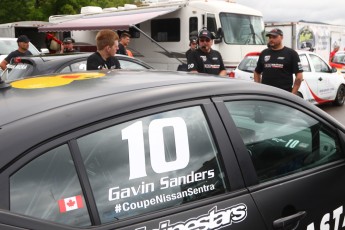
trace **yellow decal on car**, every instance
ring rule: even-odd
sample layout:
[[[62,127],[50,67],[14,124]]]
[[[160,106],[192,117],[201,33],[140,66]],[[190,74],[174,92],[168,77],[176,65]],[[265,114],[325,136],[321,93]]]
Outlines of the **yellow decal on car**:
[[[11,83],[11,86],[15,88],[26,89],[36,89],[43,88],[56,87],[65,85],[69,84],[74,81],[79,80],[84,80],[98,78],[105,76],[105,74],[103,73],[73,73],[69,74],[66,74],[51,76],[32,78],[25,79],[17,81]]]

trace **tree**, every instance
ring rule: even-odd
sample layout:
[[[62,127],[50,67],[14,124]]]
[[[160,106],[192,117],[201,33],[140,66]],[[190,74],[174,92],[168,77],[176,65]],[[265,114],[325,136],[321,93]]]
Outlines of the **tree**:
[[[48,21],[49,16],[53,15],[74,14],[79,14],[81,7],[86,6],[99,6],[102,8],[115,7],[122,6],[127,3],[135,4],[135,0],[1,0],[0,17],[0,23],[6,23],[20,21],[30,21],[34,20],[43,21]]]

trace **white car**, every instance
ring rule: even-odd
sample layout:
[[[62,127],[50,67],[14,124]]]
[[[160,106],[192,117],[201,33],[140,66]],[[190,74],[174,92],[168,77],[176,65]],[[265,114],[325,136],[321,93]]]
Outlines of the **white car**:
[[[345,82],[344,78],[336,69],[331,67],[322,57],[315,53],[307,51],[297,51],[298,53],[304,70],[303,75],[304,80],[297,95],[314,104],[319,104],[331,102],[336,105],[343,105],[345,100]],[[258,58],[260,54],[259,52],[253,52],[247,54],[235,70],[231,72],[229,76],[233,78],[246,80],[250,81],[254,81],[254,75],[253,73],[257,63]]]
[[[10,53],[13,51],[18,49],[17,38],[0,37],[0,62]],[[30,41],[29,44],[29,50],[33,55],[37,55],[41,53],[40,52]]]

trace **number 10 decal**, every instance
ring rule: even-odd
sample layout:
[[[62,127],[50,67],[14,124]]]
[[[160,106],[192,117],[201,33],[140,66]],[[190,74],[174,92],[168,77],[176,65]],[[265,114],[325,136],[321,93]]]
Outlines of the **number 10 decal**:
[[[179,117],[157,119],[150,121],[148,132],[150,158],[153,171],[157,173],[161,173],[183,169],[188,165],[190,156],[189,147],[187,128],[185,121]],[[145,157],[144,136],[142,121],[138,121],[123,129],[122,132],[122,140],[128,140],[130,177],[128,179],[133,179],[147,176],[146,171]],[[176,152],[176,160],[167,162],[165,156],[164,136],[163,129],[166,127],[172,127],[174,131],[174,140]]]

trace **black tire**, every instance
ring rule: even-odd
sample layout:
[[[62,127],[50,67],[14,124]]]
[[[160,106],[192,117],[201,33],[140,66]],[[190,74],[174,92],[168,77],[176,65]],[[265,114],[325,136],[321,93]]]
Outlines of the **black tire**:
[[[334,105],[338,106],[342,106],[344,104],[345,98],[345,87],[344,85],[340,85],[337,91],[336,97],[334,101],[333,102]]]

